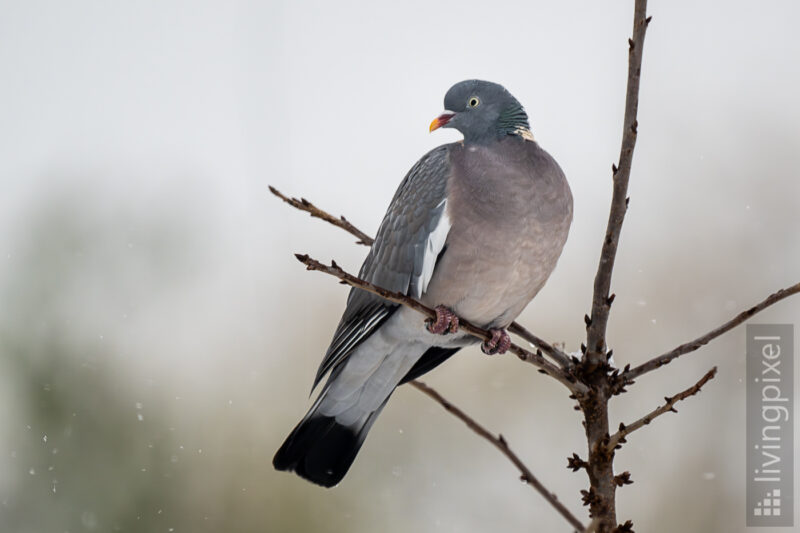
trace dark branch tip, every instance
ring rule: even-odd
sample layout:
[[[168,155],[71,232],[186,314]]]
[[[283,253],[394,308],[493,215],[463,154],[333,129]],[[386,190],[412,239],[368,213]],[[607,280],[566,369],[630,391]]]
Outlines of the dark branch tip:
[[[620,524],[614,529],[612,533],[634,533],[633,529],[633,524],[631,520],[627,520],[624,524]]]
[[[614,476],[614,483],[618,486],[628,485],[634,483],[631,479],[631,475],[629,471],[625,471],[618,475]]]
[[[567,468],[575,472],[583,468],[587,468],[588,464],[583,460],[574,452],[573,455],[567,458]]]
[[[582,496],[582,502],[584,506],[588,506],[596,501],[596,495],[595,490],[592,486],[588,491],[586,490],[581,490],[580,493]]]

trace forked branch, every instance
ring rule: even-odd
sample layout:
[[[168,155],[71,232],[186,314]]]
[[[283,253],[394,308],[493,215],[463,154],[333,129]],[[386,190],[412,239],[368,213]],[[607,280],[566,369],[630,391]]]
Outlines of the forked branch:
[[[517,335],[530,343],[535,347],[539,349],[553,359],[564,369],[570,369],[573,365],[568,355],[561,350],[540,338],[515,321],[508,327],[508,331]]]

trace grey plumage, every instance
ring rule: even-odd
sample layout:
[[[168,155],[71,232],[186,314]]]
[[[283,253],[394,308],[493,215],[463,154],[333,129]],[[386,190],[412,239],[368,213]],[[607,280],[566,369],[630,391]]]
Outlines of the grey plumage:
[[[386,289],[418,296],[422,294],[424,253],[427,240],[443,215],[449,165],[447,161],[447,146],[441,146],[428,153],[414,165],[401,183],[380,226],[374,243],[359,272],[359,277]],[[352,289],[349,295],[346,309],[316,376],[314,388],[330,369],[345,358],[359,343],[370,335],[398,306],[366,291]]]
[[[471,80],[454,85],[444,98],[448,112],[431,125],[456,128],[464,134],[464,141],[441,146],[426,154],[408,173],[394,196],[359,275],[374,284],[416,297],[429,306],[443,305],[472,322],[487,328],[504,328],[512,322],[543,285],[554,268],[566,240],[572,217],[572,197],[566,179],[555,161],[533,141],[524,109],[501,85]],[[314,382],[315,387],[328,372],[329,377],[313,407],[278,451],[273,462],[277,469],[293,470],[305,478],[327,487],[338,483],[346,473],[366,435],[396,386],[429,370],[475,339],[464,334],[434,335],[426,330],[420,314],[355,288],[348,297],[347,306]]]

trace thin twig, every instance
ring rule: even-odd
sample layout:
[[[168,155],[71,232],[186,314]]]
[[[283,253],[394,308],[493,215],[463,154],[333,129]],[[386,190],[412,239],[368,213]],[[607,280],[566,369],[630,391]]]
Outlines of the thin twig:
[[[716,366],[710,370],[697,382],[692,386],[685,390],[671,397],[665,397],[665,403],[641,418],[628,425],[620,423],[619,431],[610,437],[607,448],[610,453],[626,441],[625,437],[631,433],[650,423],[655,418],[667,412],[677,412],[674,406],[677,402],[681,401],[700,392],[701,388],[709,381],[715,377],[717,370]]]
[[[610,293],[611,279],[622,226],[628,204],[627,192],[638,128],[637,114],[644,39],[649,20],[646,16],[646,0],[636,0],[635,5],[633,35],[629,42],[629,60],[623,132],[618,165],[612,165],[613,177],[613,193],[607,228],[594,284],[591,318],[587,323],[587,347],[585,358],[591,368],[595,368],[605,362],[604,352],[606,348],[606,331],[610,308],[613,297]]]
[[[627,371],[620,375],[620,379],[627,383],[644,374],[669,363],[680,356],[697,350],[712,340],[746,321],[757,313],[790,296],[800,292],[800,282],[788,287],[777,291],[756,305],[740,313],[727,322],[699,337],[675,348]]]
[[[319,208],[304,198],[289,198],[271,185],[268,189],[276,196],[297,209],[308,213],[312,216],[326,221],[346,231],[359,239],[356,244],[371,246],[374,239],[356,227],[342,216],[338,218]],[[513,322],[507,330],[521,337],[535,346],[558,363],[563,368],[570,368],[572,363],[568,355],[561,350],[543,340],[516,322]]]
[[[358,244],[370,246],[374,241],[371,237],[362,232],[347,220],[344,216],[336,217],[320,209],[304,198],[289,198],[284,195],[274,187],[269,186],[269,190],[275,195],[288,204],[300,210],[307,212],[313,217],[324,220],[348,232],[359,239]]]
[[[412,381],[411,385],[441,404],[443,408],[464,422],[471,430],[491,443],[499,450],[517,467],[521,474],[521,479],[530,485],[537,491],[574,527],[579,531],[584,531],[585,526],[559,501],[556,495],[543,486],[530,470],[510,448],[505,438],[501,435],[496,436],[482,426],[460,409],[451,403],[435,390],[420,381]]]
[[[306,266],[308,270],[314,270],[326,273],[336,277],[350,285],[373,293],[385,299],[411,308],[433,320],[436,316],[435,311],[407,295],[382,288],[358,278],[344,271],[334,262],[330,265],[326,265],[306,255],[300,254],[295,254],[296,258]],[[584,384],[577,381],[572,375],[558,367],[543,357],[540,351],[534,353],[524,349],[513,343],[508,349],[520,359],[540,368],[540,371],[555,378],[567,387],[575,396],[582,396],[588,389]],[[459,329],[488,342],[493,336],[486,330],[477,326],[466,320],[459,318]]]

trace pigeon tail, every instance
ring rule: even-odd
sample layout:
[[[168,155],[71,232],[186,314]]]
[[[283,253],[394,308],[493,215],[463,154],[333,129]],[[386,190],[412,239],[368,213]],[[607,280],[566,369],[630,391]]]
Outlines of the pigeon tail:
[[[345,362],[333,369],[326,385],[308,413],[291,433],[274,457],[273,464],[276,469],[292,471],[311,482],[327,487],[332,487],[341,481],[353,462],[369,431],[398,384],[410,373],[414,375],[422,369],[414,366],[427,350],[427,346],[418,342],[397,342],[402,331],[394,331],[391,321],[386,323],[349,354]],[[422,364],[426,369],[436,365],[442,356]]]
[[[327,488],[333,487],[340,482],[350,468],[372,425],[385,404],[385,400],[380,407],[361,420],[349,425],[339,424],[334,417],[318,414],[314,408],[294,429],[273,458],[273,466],[279,471],[293,471],[304,479]]]

